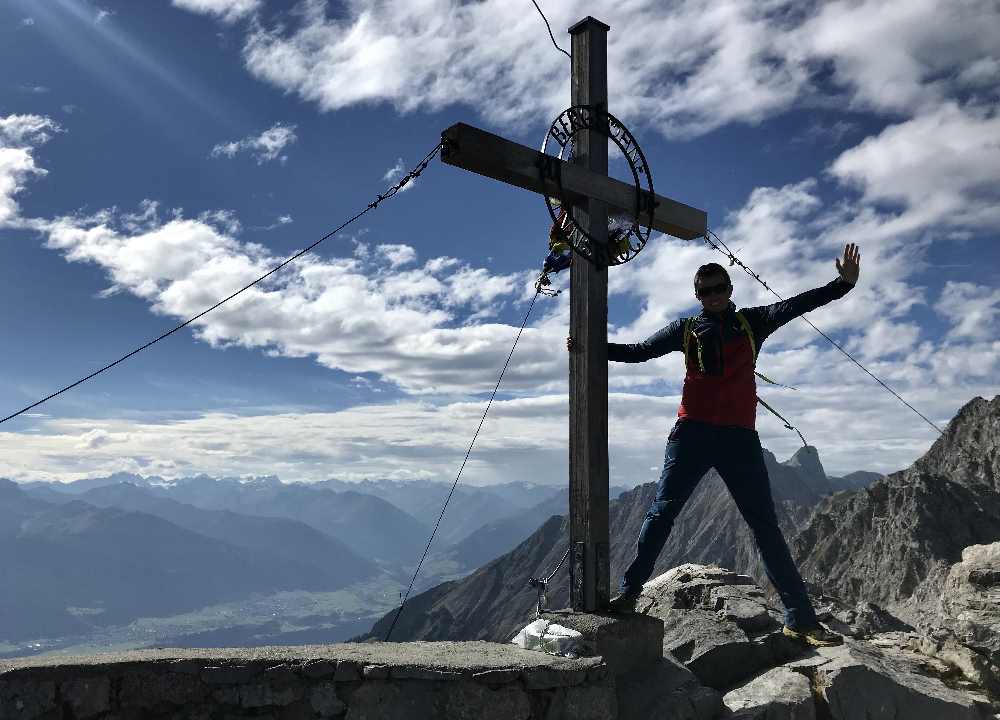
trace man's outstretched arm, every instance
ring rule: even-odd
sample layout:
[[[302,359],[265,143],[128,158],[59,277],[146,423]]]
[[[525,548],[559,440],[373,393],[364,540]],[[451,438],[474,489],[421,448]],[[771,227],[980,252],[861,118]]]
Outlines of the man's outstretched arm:
[[[661,329],[642,342],[631,344],[608,343],[608,360],[616,362],[642,362],[659,357],[673,351],[681,351],[683,343],[683,321],[678,320]]]
[[[835,261],[839,277],[826,285],[802,293],[772,305],[748,308],[744,312],[754,326],[755,333],[760,337],[759,342],[786,323],[799,316],[840,298],[847,294],[857,283],[860,271],[860,253],[856,244],[845,245],[843,261],[839,257]]]

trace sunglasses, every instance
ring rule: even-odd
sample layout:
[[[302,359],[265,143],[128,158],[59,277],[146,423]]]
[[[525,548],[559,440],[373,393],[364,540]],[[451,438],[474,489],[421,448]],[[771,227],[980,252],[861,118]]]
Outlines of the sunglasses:
[[[723,294],[732,288],[727,282],[710,286],[703,286],[696,289],[696,295],[700,298],[702,298],[717,294]]]

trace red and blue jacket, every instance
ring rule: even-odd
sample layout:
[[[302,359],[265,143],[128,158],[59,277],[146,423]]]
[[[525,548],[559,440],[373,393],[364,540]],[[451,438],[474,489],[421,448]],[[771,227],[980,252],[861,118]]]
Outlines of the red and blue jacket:
[[[686,371],[678,417],[712,424],[755,428],[757,399],[754,369],[754,343],[757,351],[769,335],[792,319],[842,297],[854,286],[839,278],[827,284],[771,305],[740,309],[753,335],[752,340],[740,322],[733,302],[721,315],[703,313],[691,319],[690,330],[693,336],[687,344]],[[608,343],[608,360],[618,362],[641,362],[662,356],[672,351],[684,351],[684,332],[690,318],[681,318],[658,331],[642,342],[633,344]]]

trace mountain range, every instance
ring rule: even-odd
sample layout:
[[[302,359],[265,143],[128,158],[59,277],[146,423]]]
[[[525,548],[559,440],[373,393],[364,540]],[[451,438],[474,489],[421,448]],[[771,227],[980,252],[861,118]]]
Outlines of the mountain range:
[[[277,614],[265,633],[269,642],[346,639],[337,626],[359,632],[358,622],[393,607],[397,586],[407,584],[451,486],[447,483],[378,480],[350,483],[334,479],[312,484],[284,483],[276,477],[217,478],[201,475],[173,480],[122,473],[63,484],[3,482],[0,491],[0,515],[5,543],[0,558],[5,590],[0,593],[0,643],[55,636],[83,636],[144,618],[167,618],[236,602],[235,618],[184,636],[171,636],[171,642],[206,642],[224,636],[229,644],[252,644],[261,630],[236,630],[242,600],[284,593],[321,593],[327,605],[313,612],[308,599],[302,601],[304,622],[283,623]],[[515,617],[534,603],[533,594],[523,591],[527,578],[560,559],[568,490],[514,480],[498,486],[456,488],[414,590],[434,589],[408,602],[404,618],[459,589],[464,603],[474,607],[469,619],[495,615],[497,601],[516,592],[519,598],[501,611]],[[840,479],[827,477],[814,449],[805,448],[783,464],[767,456],[784,526],[797,529],[820,499],[838,489],[862,485],[878,475],[859,473]],[[691,499],[691,517],[683,516],[660,563],[665,566],[682,556],[701,560],[744,541],[732,510],[719,503],[711,476]],[[653,485],[631,489],[611,487],[614,528],[613,560],[620,564],[628,553]],[[494,567],[513,549],[530,568],[508,577],[509,588],[467,582]],[[711,541],[698,517],[722,517],[729,532]],[[353,613],[349,623],[331,625],[329,611],[346,596]],[[753,566],[754,554],[741,551],[731,558],[733,568]],[[565,577],[553,596],[565,591]],[[448,625],[451,613],[438,614]]]
[[[508,639],[531,617],[537,597],[528,584],[529,578],[548,574],[557,567],[568,546],[568,518],[563,515],[548,518],[531,536],[507,554],[486,564],[465,578],[429,590],[408,601],[393,631],[392,640]],[[655,565],[653,576],[685,562],[718,564],[755,577],[765,577],[753,539],[716,470],[707,473],[689,499]],[[786,462],[779,462],[769,450],[764,453],[779,522],[787,537],[795,535],[807,520],[811,511],[823,498],[841,492],[851,492],[860,483],[882,477],[874,473],[855,473],[845,478],[827,477],[815,447],[802,447]],[[635,539],[656,491],[656,483],[648,483],[620,494],[609,506],[611,571],[614,584],[633,555]],[[551,607],[565,607],[568,603],[568,571],[564,564],[548,589]],[[390,612],[358,639],[382,639],[396,612]]]

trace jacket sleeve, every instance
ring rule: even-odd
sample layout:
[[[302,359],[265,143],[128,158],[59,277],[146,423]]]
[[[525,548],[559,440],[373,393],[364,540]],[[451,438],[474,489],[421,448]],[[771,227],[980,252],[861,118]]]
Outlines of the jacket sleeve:
[[[750,323],[761,341],[776,330],[793,319],[846,295],[855,286],[839,278],[825,285],[805,292],[771,305],[747,308],[742,311]]]
[[[683,320],[677,320],[658,331],[640,343],[628,344],[608,343],[608,360],[615,362],[629,362],[633,363],[642,362],[662,356],[672,351],[681,351],[683,343]]]

